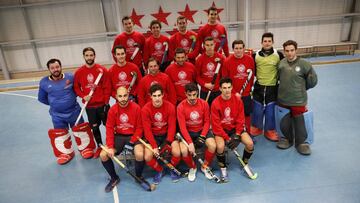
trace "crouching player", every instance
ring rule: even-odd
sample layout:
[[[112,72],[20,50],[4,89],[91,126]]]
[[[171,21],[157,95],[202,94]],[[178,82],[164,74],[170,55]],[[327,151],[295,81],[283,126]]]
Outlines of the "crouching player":
[[[198,98],[198,86],[194,83],[189,83],[185,85],[185,91],[186,99],[181,102],[177,107],[177,116],[181,133],[184,138],[188,144],[189,148],[186,147],[184,143],[180,143],[181,152],[183,159],[190,168],[188,176],[189,181],[194,181],[196,177],[196,166],[190,154],[194,154],[195,150],[194,141],[196,148],[201,148],[206,145],[204,165],[200,167],[202,171],[208,179],[212,179],[211,175],[204,169],[211,163],[215,154],[216,146],[215,140],[213,135],[209,129],[210,127],[210,116],[209,105],[205,100]]]
[[[54,129],[50,129],[48,132],[51,143],[54,153],[57,158],[57,163],[61,165],[69,162],[74,156],[74,151],[72,148],[72,144],[71,137],[68,131],[69,128],[74,126],[81,109],[76,100],[76,95],[73,89],[73,84],[74,78],[72,74],[68,73],[62,73],[61,61],[58,59],[50,59],[47,63],[47,67],[51,75],[43,78],[40,82],[38,96],[38,100],[42,103],[50,106],[49,112],[53,123]],[[95,142],[88,123],[83,123],[83,119],[81,117],[78,123],[82,123],[73,128],[74,136],[80,152],[83,158],[91,158],[93,155],[93,151],[95,147]]]
[[[220,80],[220,87],[221,95],[216,98],[213,103],[211,107],[211,122],[213,130],[215,136],[217,155],[218,163],[221,170],[220,178],[222,182],[228,182],[226,159],[224,151],[225,147],[225,141],[229,149],[235,150],[241,141],[245,146],[243,154],[243,161],[247,164],[253,152],[254,148],[253,142],[250,136],[246,131],[244,115],[244,109],[243,104],[240,97],[236,96],[232,93],[232,79],[225,77]]]
[[[116,95],[117,103],[112,106],[109,111],[106,126],[106,147],[109,153],[102,150],[100,154],[101,163],[111,177],[110,182],[106,186],[104,191],[109,192],[120,182],[120,179],[116,173],[113,162],[110,158],[121,153],[125,147],[128,150],[134,150],[135,158],[135,175],[143,180],[142,173],[144,166],[144,146],[137,140],[142,137],[143,130],[141,120],[141,113],[140,106],[134,102],[129,101],[129,94],[126,88],[121,86],[117,90]]]

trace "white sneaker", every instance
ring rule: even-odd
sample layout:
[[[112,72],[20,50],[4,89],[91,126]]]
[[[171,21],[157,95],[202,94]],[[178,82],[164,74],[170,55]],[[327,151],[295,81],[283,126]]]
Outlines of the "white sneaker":
[[[188,180],[192,182],[195,181],[196,177],[197,168],[190,168],[188,175]]]
[[[206,169],[205,167],[201,166],[201,170],[204,174],[207,179],[211,180],[213,178]]]
[[[227,168],[220,168],[221,172],[220,178],[221,180],[221,182],[225,183],[229,182],[227,171]]]

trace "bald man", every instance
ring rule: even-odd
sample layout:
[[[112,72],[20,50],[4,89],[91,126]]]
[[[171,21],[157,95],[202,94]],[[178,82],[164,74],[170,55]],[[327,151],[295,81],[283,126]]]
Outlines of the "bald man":
[[[128,150],[134,150],[135,158],[135,172],[138,177],[142,179],[142,173],[144,166],[144,146],[137,140],[143,136],[143,129],[141,121],[141,110],[139,105],[129,100],[129,95],[128,90],[122,86],[117,89],[116,94],[117,103],[110,108],[106,125],[106,146],[109,152],[109,154],[103,150],[100,154],[101,162],[111,178],[105,189],[106,192],[111,192],[114,187],[120,182],[120,177],[116,174],[113,162],[110,158],[121,153],[124,148]]]

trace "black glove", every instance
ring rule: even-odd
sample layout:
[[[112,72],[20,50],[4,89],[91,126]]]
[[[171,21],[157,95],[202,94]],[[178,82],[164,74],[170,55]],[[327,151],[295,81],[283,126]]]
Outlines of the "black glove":
[[[196,148],[202,148],[204,146],[206,139],[206,137],[200,136],[196,139],[195,146],[196,144]]]
[[[233,139],[232,137],[229,142],[227,143],[228,149],[229,147],[232,151],[233,150],[240,144],[241,140],[239,136],[237,135],[235,135]]]
[[[105,104],[103,108],[104,108],[104,112],[106,116],[107,115],[110,108],[110,104]]]
[[[159,153],[162,154],[166,152],[171,152],[171,143],[167,140],[163,142],[159,147]]]
[[[124,148],[126,151],[127,152],[132,153],[134,149],[134,144],[130,142],[129,142],[125,144]]]

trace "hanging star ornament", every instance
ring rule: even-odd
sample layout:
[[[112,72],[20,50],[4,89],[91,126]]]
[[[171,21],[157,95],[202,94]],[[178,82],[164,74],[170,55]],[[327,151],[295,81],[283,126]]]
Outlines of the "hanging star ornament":
[[[198,11],[196,10],[190,10],[190,9],[187,3],[184,11],[177,12],[179,13],[179,14],[185,17],[185,18],[193,23],[195,23],[193,17],[193,15]]]
[[[158,13],[150,14],[154,17],[159,21],[167,25],[168,25],[168,23],[166,19],[168,15],[169,16],[171,13],[172,12],[166,13],[164,13],[161,6],[160,5]]]
[[[142,18],[146,15],[137,15],[137,14],[134,8],[133,9],[131,15],[132,16],[130,16],[134,24],[135,25],[140,26],[138,27],[142,28],[141,21],[140,23],[141,18]]]

